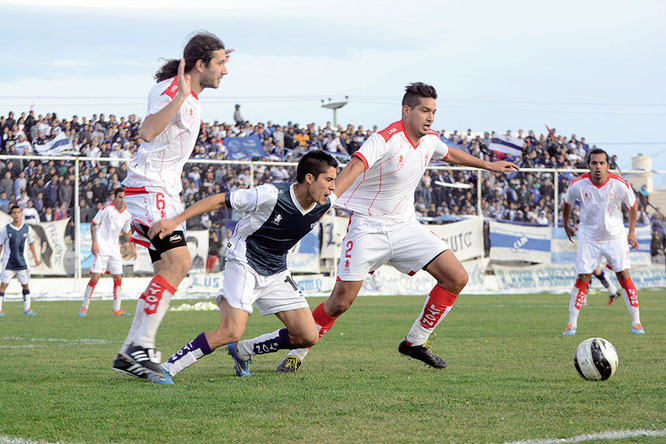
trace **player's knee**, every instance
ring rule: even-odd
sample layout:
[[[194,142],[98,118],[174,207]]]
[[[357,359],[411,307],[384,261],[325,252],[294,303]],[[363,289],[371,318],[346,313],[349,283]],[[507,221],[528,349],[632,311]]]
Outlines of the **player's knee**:
[[[300,333],[297,337],[291,338],[292,344],[299,348],[306,347],[310,347],[314,345],[318,342],[319,338],[319,334],[316,328],[313,328],[312,330],[305,332]]]
[[[448,285],[441,285],[445,288],[452,293],[459,294],[463,290],[466,285],[468,281],[469,277],[468,273],[463,269],[461,271],[450,277]]]

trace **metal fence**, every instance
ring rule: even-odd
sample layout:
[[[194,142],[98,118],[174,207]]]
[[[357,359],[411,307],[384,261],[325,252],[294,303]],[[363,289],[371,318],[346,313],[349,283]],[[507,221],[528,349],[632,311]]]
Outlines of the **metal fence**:
[[[9,205],[15,202],[24,207],[40,207],[25,211],[27,222],[35,222],[35,212],[40,221],[68,220],[65,236],[69,239],[67,247],[73,249],[74,263],[73,277],[81,278],[81,223],[90,222],[99,208],[109,200],[111,191],[123,181],[129,159],[94,158],[67,156],[42,157],[38,156],[0,156],[0,204],[6,212]],[[559,224],[560,202],[572,177],[588,170],[541,168],[523,168],[520,172],[507,174],[469,168],[448,166],[429,166],[424,179],[416,190],[415,203],[424,220],[430,222],[444,221],[447,215],[456,216],[469,214],[496,217],[496,206],[500,206],[523,222],[554,226]],[[227,161],[194,158],[187,162],[183,172],[183,200],[187,205],[205,196],[237,187],[250,187],[277,180],[294,181],[296,163],[279,162]],[[237,220],[242,216],[229,210],[225,210],[205,220],[195,220],[187,227],[205,228],[207,224],[223,226],[224,222]],[[630,170],[622,173],[637,184],[638,192],[644,182],[650,183],[651,177],[660,180],[666,177],[666,171]]]

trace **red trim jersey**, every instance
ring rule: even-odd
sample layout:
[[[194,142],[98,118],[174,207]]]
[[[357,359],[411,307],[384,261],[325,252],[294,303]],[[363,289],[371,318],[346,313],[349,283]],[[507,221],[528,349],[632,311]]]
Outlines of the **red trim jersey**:
[[[132,216],[126,208],[119,213],[114,204],[108,204],[98,211],[92,222],[96,227],[96,238],[99,249],[99,256],[120,256],[120,251],[119,238],[121,231],[125,233],[130,233]]]
[[[581,202],[580,209],[580,221],[579,228],[586,240],[597,241],[613,240],[625,236],[626,232],[623,221],[622,204],[630,208],[636,205],[637,199],[628,182],[618,175],[611,173],[607,181],[599,187],[591,181],[590,173],[585,173],[577,178],[573,179],[564,198],[565,203],[572,205],[577,201]]]
[[[124,187],[139,188],[144,187],[148,192],[160,192],[174,196],[179,195],[182,190],[181,174],[185,163],[189,158],[194,148],[200,128],[201,120],[201,109],[198,97],[193,92],[185,101],[165,130],[151,142],[142,141],[140,147],[129,165],[128,177],[123,182]],[[177,76],[158,83],[151,89],[148,99],[148,110],[147,117],[160,111],[173,100],[178,92],[178,81]]]
[[[398,121],[369,137],[359,150],[353,154],[364,162],[365,170],[347,190],[336,201],[335,206],[353,211],[356,214],[383,218],[389,220],[404,220],[415,217],[414,202],[414,193],[430,161],[434,158],[438,160],[445,158],[449,151],[447,145],[443,143],[435,131],[431,131],[420,139],[417,145],[413,144],[407,136],[402,121]]]

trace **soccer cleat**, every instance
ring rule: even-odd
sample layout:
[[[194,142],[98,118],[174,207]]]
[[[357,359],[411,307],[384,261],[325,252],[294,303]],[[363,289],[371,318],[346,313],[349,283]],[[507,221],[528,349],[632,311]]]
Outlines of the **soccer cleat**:
[[[131,345],[123,352],[121,352],[121,356],[128,361],[141,366],[150,373],[161,378],[165,376],[160,365],[160,358],[159,353],[153,348],[148,348],[138,345]]]
[[[616,293],[609,296],[609,300],[606,305],[610,305],[614,304],[617,299],[621,297],[621,293],[622,292],[618,291]]]
[[[289,355],[284,359],[283,359],[276,369],[276,372],[281,373],[293,373],[297,371],[301,366],[302,362],[297,356]]]
[[[31,309],[29,309],[24,311],[24,315],[34,316],[38,315]]]
[[[645,334],[642,324],[638,323],[632,325],[632,334]]]
[[[148,380],[155,383],[165,385],[173,385],[174,383],[172,379],[173,377],[167,368],[162,364],[160,367],[164,373],[164,376],[160,378],[152,374],[148,375]]]
[[[434,368],[443,369],[447,367],[447,363],[440,357],[434,354],[430,350],[431,346],[427,340],[423,345],[414,346],[410,346],[405,338],[399,345],[398,350],[401,354],[421,361]]]
[[[567,326],[567,327],[563,333],[561,334],[565,335],[569,335],[572,336],[576,334],[577,332],[577,328],[568,323]]]
[[[240,357],[237,352],[237,342],[234,342],[227,345],[227,350],[229,355],[234,359],[235,363],[235,369],[236,375],[242,377],[246,377],[251,375],[249,368],[249,364],[251,363],[251,359],[244,360]]]
[[[148,378],[149,373],[144,367],[138,364],[131,363],[125,359],[119,354],[115,359],[113,363],[112,368],[114,371],[139,378],[144,379]]]
[[[79,310],[78,315],[80,317],[85,317],[87,315],[88,309],[84,307],[83,307]]]
[[[128,313],[121,309],[118,310],[111,313],[115,316],[130,316],[130,313]]]

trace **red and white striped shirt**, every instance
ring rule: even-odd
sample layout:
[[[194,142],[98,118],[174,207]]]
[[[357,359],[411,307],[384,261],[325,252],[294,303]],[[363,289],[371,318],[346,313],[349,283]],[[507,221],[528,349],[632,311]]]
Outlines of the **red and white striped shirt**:
[[[142,141],[136,154],[130,163],[127,177],[123,182],[123,186],[131,188],[143,188],[151,192],[160,192],[173,196],[179,195],[182,190],[181,174],[185,163],[189,158],[194,148],[200,128],[201,120],[201,109],[199,99],[195,94],[191,93],[180,108],[165,130],[151,142]],[[151,89],[148,99],[148,110],[147,117],[158,112],[171,102],[178,92],[178,81],[177,76],[158,83]]]
[[[414,202],[414,194],[429,162],[434,158],[440,160],[448,155],[449,149],[441,140],[435,131],[431,130],[414,145],[406,135],[402,121],[398,121],[369,137],[365,143],[353,155],[362,160],[365,166],[365,170],[335,203],[336,207],[352,210],[356,214],[363,216],[371,216],[389,220],[405,220],[415,217]]]

